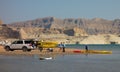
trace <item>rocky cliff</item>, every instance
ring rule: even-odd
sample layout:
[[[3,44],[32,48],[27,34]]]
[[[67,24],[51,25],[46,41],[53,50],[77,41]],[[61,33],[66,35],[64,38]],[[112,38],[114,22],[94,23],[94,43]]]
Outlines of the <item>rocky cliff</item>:
[[[26,21],[22,22],[20,22],[9,24],[9,26],[16,27],[37,27],[47,29],[55,29],[59,31],[59,32],[63,32],[63,30],[67,30],[72,29],[76,27],[81,29],[85,31],[87,33],[91,35],[92,34],[119,34],[120,32],[120,19],[111,20],[101,19],[102,18],[87,19],[77,18],[79,19],[70,18],[64,19],[60,19],[53,17],[47,17],[45,18],[41,18],[33,20]]]
[[[26,21],[22,22],[18,22],[10,24],[7,24],[7,26],[3,24],[0,25],[0,40],[2,37],[11,38],[22,38],[20,39],[34,38],[38,39],[53,40],[51,39],[61,42],[63,41],[67,43],[73,43],[90,44],[107,44],[116,43],[120,44],[119,39],[120,41],[120,19],[110,20],[103,19],[99,18],[89,19],[84,19],[80,18],[76,19],[73,18],[61,19],[53,17],[47,17],[45,18],[41,18],[33,20]],[[111,36],[114,35],[116,36]]]
[[[14,30],[11,28],[10,28],[3,24],[3,26],[1,23],[0,28],[0,39],[3,38],[20,38],[20,34],[19,31],[15,30]]]

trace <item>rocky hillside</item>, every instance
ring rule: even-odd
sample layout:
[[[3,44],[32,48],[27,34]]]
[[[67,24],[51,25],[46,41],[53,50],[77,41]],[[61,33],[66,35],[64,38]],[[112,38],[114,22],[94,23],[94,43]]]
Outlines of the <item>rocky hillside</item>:
[[[70,18],[64,19],[60,19],[53,17],[47,17],[45,18],[41,18],[33,20],[26,21],[22,22],[18,22],[10,24],[7,24],[7,26],[1,25],[0,26],[0,37],[3,36],[1,37],[20,38],[24,39],[29,38],[56,38],[54,39],[61,38],[67,38],[67,36],[82,37],[84,38],[85,37],[89,35],[104,34],[118,34],[119,36],[120,30],[120,19],[110,20],[100,19],[102,18],[87,19],[77,18],[79,19]]]
[[[57,29],[48,29],[36,27],[18,27],[20,28],[13,27],[9,27],[5,25],[4,27],[4,25],[0,25],[0,39],[13,38],[27,39],[30,38],[39,38],[37,39],[44,38],[54,38],[52,39],[56,38],[55,39],[63,38],[67,38],[67,36],[87,36],[87,34],[84,30],[77,28],[69,29],[65,30]]]
[[[20,34],[19,31],[15,30],[13,30],[13,29],[8,27],[5,25],[0,25],[0,39],[5,38],[20,38]]]
[[[76,19],[72,18],[63,19],[59,19],[54,17],[47,17],[45,18],[41,18],[33,20],[26,21],[22,22],[18,22],[10,24],[9,25],[9,26],[14,27],[26,27],[24,28],[28,27],[32,27],[32,28],[34,27],[43,28],[48,30],[47,33],[48,31],[49,33],[49,29],[53,29],[57,30],[58,34],[60,31],[60,33],[65,31],[66,34],[66,31],[71,32],[67,30],[70,30],[76,28],[76,27],[91,35],[94,34],[119,34],[120,32],[120,19],[110,20],[103,19],[99,18],[89,19],[84,19],[80,18]],[[71,33],[67,33],[68,35]]]

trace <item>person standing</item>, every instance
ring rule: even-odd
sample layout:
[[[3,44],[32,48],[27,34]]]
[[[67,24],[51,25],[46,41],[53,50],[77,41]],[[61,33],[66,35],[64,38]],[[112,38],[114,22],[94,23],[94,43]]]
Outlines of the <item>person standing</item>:
[[[62,49],[62,44],[63,46],[62,42],[57,46],[60,48],[60,52]]]
[[[88,46],[86,44],[85,47],[86,52],[88,52]]]
[[[63,52],[65,52],[65,48],[66,46],[64,42],[63,42],[62,46],[63,48]]]

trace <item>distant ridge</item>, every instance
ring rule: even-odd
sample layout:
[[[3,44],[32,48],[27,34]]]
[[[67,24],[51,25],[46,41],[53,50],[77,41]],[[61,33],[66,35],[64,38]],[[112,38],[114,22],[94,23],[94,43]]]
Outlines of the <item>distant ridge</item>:
[[[110,20],[102,19],[102,18],[86,19],[80,18],[76,19],[72,18],[61,19],[53,17],[46,17],[44,18],[40,18],[33,20],[26,21],[22,22],[18,22],[10,24],[9,25],[9,26],[14,27],[36,27],[48,29],[60,29],[64,30],[63,29],[67,30],[68,29],[72,29],[76,27],[77,27],[84,30],[85,31],[89,34],[119,34],[120,32],[120,19]]]

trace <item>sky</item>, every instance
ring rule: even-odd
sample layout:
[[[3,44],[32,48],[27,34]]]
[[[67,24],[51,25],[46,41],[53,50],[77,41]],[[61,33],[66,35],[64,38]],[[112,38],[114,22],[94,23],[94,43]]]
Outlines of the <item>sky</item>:
[[[63,19],[66,18],[86,18],[90,19],[95,18],[102,18],[110,20],[112,20],[120,18],[120,0],[0,0],[0,20],[4,21],[3,22],[3,23],[8,24],[10,23],[23,21],[32,20],[39,18],[50,17],[54,17]]]

